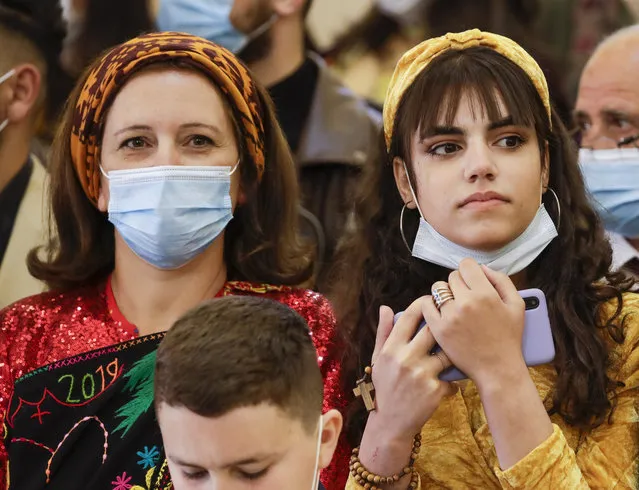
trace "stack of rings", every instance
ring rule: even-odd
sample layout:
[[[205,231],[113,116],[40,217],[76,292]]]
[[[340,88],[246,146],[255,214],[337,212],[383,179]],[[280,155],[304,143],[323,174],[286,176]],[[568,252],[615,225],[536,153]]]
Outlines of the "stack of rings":
[[[438,310],[440,310],[443,305],[447,302],[454,299],[454,296],[449,286],[445,285],[446,286],[438,286],[432,288],[432,293],[433,299]]]

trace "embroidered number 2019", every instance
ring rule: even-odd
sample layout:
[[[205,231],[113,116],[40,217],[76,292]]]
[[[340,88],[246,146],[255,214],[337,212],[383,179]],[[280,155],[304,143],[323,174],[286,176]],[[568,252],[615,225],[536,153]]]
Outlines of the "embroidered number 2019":
[[[71,374],[65,374],[58,379],[58,383],[62,383],[65,378],[69,380],[68,392],[65,402],[70,404],[79,403],[93,398],[96,394],[96,381],[95,376],[99,376],[100,393],[116,380],[119,374],[119,365],[117,357],[112,362],[105,366],[101,365],[96,369],[95,373],[86,373],[81,378]],[[77,379],[79,387],[74,390],[76,386]],[[76,398],[81,395],[83,398]]]

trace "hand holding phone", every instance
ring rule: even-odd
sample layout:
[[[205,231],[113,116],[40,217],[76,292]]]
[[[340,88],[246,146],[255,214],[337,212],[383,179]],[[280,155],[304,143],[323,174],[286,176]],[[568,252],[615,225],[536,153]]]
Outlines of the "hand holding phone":
[[[518,292],[525,302],[525,316],[524,331],[522,341],[522,352],[527,366],[535,366],[551,362],[555,356],[554,344],[545,295],[540,289],[526,289]],[[469,377],[454,366],[447,369],[440,374],[440,379],[447,381],[457,381]],[[441,350],[437,344],[431,353]],[[394,316],[396,321],[403,312],[399,312]],[[427,322],[422,322],[418,331],[425,326]]]

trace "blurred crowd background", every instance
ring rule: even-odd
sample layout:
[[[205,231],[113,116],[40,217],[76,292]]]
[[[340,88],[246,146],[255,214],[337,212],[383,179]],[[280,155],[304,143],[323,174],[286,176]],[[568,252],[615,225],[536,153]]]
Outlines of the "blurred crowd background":
[[[636,22],[639,16],[639,1],[635,0],[364,0],[353,2],[341,2],[337,0],[317,0],[309,16],[309,32],[319,51],[327,57],[341,75],[346,84],[358,93],[379,104],[383,101],[387,84],[398,58],[409,48],[426,38],[476,28],[504,35],[515,40],[529,51],[546,72],[556,104],[566,113],[574,104],[580,74],[592,51],[603,38],[620,28]]]
[[[474,27],[508,36],[526,48],[540,64],[546,73],[556,106],[569,124],[571,109],[574,105],[580,73],[593,50],[603,38],[622,27],[635,23],[639,18],[639,0],[358,0],[350,2],[339,0],[314,0],[307,16],[307,37],[309,48],[321,55],[346,86],[369,101],[374,106],[381,106],[392,70],[402,53],[424,39]],[[164,0],[1,0],[0,7],[22,12],[32,38],[42,49],[51,71],[49,78],[49,114],[56,114],[70,89],[70,78],[76,77],[89,62],[106,49],[140,33],[156,30]],[[50,139],[53,125],[41,124],[39,132],[46,139]],[[60,61],[61,72],[56,65],[55,59]],[[60,19],[59,2],[64,13]],[[10,22],[21,22],[13,17]]]

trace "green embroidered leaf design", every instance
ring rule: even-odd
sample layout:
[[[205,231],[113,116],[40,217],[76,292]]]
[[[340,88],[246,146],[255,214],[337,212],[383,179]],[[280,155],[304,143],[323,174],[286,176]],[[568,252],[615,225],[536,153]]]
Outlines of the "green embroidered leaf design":
[[[125,431],[120,435],[123,438],[136,421],[149,410],[153,403],[154,387],[153,388],[156,353],[155,351],[148,354],[136,362],[133,366],[124,376],[128,379],[124,389],[133,394],[132,399],[116,411],[116,417],[123,419],[114,432]]]

